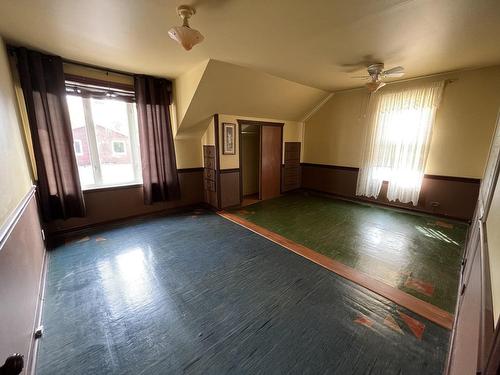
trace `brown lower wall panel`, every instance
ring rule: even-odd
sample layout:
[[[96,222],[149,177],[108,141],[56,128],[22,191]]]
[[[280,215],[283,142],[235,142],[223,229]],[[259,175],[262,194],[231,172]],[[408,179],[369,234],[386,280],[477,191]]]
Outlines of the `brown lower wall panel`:
[[[282,167],[282,171],[281,174],[282,180],[281,191],[284,192],[293,191],[291,190],[299,189],[301,186],[301,166],[299,165],[296,167],[298,176],[295,178],[290,179],[286,170],[286,167],[283,163]]]
[[[83,218],[72,218],[64,221],[60,220],[54,221],[45,225],[49,233],[60,232],[82,228],[126,218],[154,213],[169,209],[200,203],[204,201],[203,178],[203,169],[202,168],[186,170],[179,173],[179,180],[181,191],[181,199],[176,201],[162,202],[158,202],[151,205],[145,205],[143,199],[143,193],[142,186],[138,185],[124,188],[96,190],[84,192],[84,197],[87,210],[87,216]]]
[[[358,168],[317,165],[303,163],[301,167],[302,173],[302,188],[309,189],[354,199],[361,199],[367,201],[405,208],[433,214],[446,216],[462,220],[471,220],[473,215],[479,192],[480,180],[473,179],[426,175],[423,182],[418,205],[406,204],[388,201],[386,197],[387,184],[384,184],[378,199],[355,196],[358,172]]]
[[[41,286],[45,249],[41,233],[41,226],[39,221],[37,204],[34,196],[32,195],[7,238],[0,249],[0,365],[4,363],[5,359],[13,353],[22,353],[25,358],[25,373],[29,373],[32,362],[34,344],[33,335],[34,326],[37,322],[41,300]]]
[[[220,208],[224,208],[234,206],[240,204],[240,173],[239,169],[233,169],[229,170],[221,170],[219,178],[220,178]]]

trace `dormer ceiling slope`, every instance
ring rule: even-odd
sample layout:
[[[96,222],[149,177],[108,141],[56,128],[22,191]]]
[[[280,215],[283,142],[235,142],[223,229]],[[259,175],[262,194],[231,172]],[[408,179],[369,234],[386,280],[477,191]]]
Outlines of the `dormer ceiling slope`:
[[[178,134],[197,132],[204,129],[207,119],[215,113],[236,114],[242,116],[268,118],[295,121],[299,121],[330,93],[325,91],[277,77],[255,70],[211,59],[205,67],[203,64],[177,79],[175,87],[178,106],[177,110]],[[203,69],[201,78],[197,78]],[[191,99],[187,105],[188,97]],[[199,82],[196,86],[192,83]]]

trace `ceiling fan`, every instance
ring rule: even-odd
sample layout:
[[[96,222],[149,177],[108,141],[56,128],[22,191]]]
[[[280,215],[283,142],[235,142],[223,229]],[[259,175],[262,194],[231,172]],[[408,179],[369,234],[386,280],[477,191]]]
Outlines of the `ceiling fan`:
[[[384,63],[374,63],[367,66],[368,75],[364,76],[354,77],[355,78],[370,79],[370,82],[367,83],[366,86],[371,93],[375,92],[381,88],[387,84],[381,80],[387,78],[400,77],[404,75],[404,69],[401,65],[384,71]]]

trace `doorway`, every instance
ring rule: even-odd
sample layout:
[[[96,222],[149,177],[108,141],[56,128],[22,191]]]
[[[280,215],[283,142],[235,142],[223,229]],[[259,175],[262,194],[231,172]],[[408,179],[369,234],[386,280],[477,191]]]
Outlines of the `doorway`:
[[[240,161],[241,175],[242,205],[247,205],[257,202],[260,198],[260,178],[259,174],[260,164],[260,128],[256,125],[241,124],[240,129]]]
[[[281,193],[281,171],[282,155],[283,123],[278,123],[244,120],[238,120],[239,128],[240,156],[239,154],[240,166],[240,200],[242,205],[246,205],[254,203],[259,200],[263,200],[278,197]]]

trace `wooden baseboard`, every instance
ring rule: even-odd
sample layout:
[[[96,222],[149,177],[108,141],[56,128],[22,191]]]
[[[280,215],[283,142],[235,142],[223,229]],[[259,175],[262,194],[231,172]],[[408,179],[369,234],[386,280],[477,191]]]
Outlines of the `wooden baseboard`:
[[[470,224],[470,220],[462,218],[436,213],[431,212],[417,208],[408,207],[395,204],[391,204],[390,202],[382,202],[371,199],[360,197],[362,196],[347,196],[339,194],[326,192],[319,190],[308,188],[301,188],[300,191],[309,192],[319,195],[333,198],[351,202],[367,204],[390,208],[392,209],[410,212],[423,215],[440,217],[441,218],[456,221],[458,222]]]
[[[370,276],[323,255],[315,251],[264,228],[239,217],[226,211],[218,211],[219,215],[258,234],[307,259],[365,288],[370,290],[423,317],[449,330],[452,329],[454,319],[453,315],[427,302],[422,301],[415,297]]]
[[[198,208],[207,208],[203,202],[192,204],[160,210],[148,213],[129,216],[117,219],[94,223],[74,228],[69,228],[56,231],[49,233],[48,238],[48,247],[49,249],[60,242],[61,240],[90,233],[94,231],[120,226],[126,223],[129,223],[150,218],[159,217],[187,211]]]
[[[457,220],[468,221],[472,219],[479,192],[480,180],[474,178],[456,177],[432,175],[424,175],[417,206],[403,203],[390,201],[387,196],[389,187],[387,182],[383,183],[377,198],[366,198],[362,199],[373,203],[441,216]],[[336,194],[353,199],[360,199],[355,195],[359,170],[357,168],[326,165],[320,165],[301,163],[301,170],[302,176],[301,183],[303,188],[314,189],[325,193]]]

